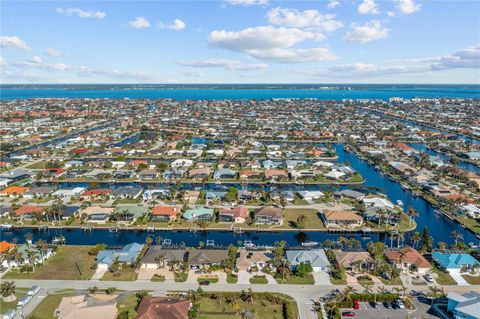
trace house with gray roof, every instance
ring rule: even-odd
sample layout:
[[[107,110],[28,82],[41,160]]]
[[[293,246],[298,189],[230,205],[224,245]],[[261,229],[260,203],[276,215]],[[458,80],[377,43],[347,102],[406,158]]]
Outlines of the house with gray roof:
[[[170,261],[175,261],[184,262],[186,259],[187,253],[185,249],[167,249],[159,245],[151,245],[145,254],[141,259],[141,268],[157,269],[159,265],[164,268]]]
[[[480,319],[480,293],[475,291],[471,291],[463,294],[460,294],[452,292],[448,293],[447,297],[448,299],[448,304],[447,308],[448,312],[453,314],[453,319]]]
[[[295,270],[299,265],[303,263],[307,263],[311,265],[314,272],[326,271],[327,273],[329,270],[331,265],[323,249],[315,249],[311,250],[286,250],[286,257],[289,263],[292,270]]]
[[[111,196],[117,199],[124,199],[128,198],[133,199],[137,199],[141,194],[143,190],[142,188],[138,187],[128,186],[123,187],[117,188],[112,191]]]
[[[125,246],[121,249],[106,249],[101,251],[97,254],[96,261],[99,268],[104,269],[108,269],[114,262],[118,257],[119,263],[130,264],[134,263],[137,258],[142,250],[144,245],[137,243],[132,243]]]

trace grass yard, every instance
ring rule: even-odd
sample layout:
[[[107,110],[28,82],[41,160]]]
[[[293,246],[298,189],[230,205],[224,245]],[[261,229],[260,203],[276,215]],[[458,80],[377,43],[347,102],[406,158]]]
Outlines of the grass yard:
[[[250,278],[249,281],[252,284],[266,284],[268,283],[268,279],[264,276],[257,276],[257,275]]]
[[[35,268],[35,272],[29,273],[21,273],[16,270],[9,271],[2,279],[46,279],[69,280],[88,280],[93,276],[94,271],[91,267],[95,261],[95,256],[88,255],[88,252],[91,248],[91,246],[59,246],[56,253],[48,259],[47,259],[43,265],[37,266]]]
[[[139,299],[137,297],[137,293],[142,294],[150,294],[150,292],[148,291],[141,291],[139,292],[132,292],[128,294],[124,295],[120,295],[117,299],[117,303],[116,307],[118,311],[119,314],[123,312],[125,312],[129,313],[129,318],[135,318],[136,314],[136,307],[137,309]]]
[[[288,209],[288,208],[284,210],[284,221],[283,225],[278,228],[293,228],[292,226],[296,225],[298,217],[302,215],[306,216],[305,224],[304,228],[313,229],[325,229],[324,225],[319,216],[317,211],[313,209]]]
[[[103,281],[133,281],[137,280],[138,276],[138,274],[135,270],[135,269],[129,266],[123,266],[119,271],[117,276],[115,276],[112,272],[108,271],[106,272],[100,280]]]
[[[384,285],[403,285],[403,284],[400,278],[398,277],[392,280],[388,280],[382,277],[378,277]]]
[[[74,293],[74,291],[70,289],[71,290],[65,290],[52,293],[45,297],[41,302],[34,310],[31,315],[36,318],[47,319],[55,319],[54,312],[60,303],[63,297],[72,296]]]
[[[254,294],[253,303],[237,298],[231,303],[227,303],[220,293],[215,293],[215,297],[203,296],[199,298],[199,310],[197,318],[200,319],[222,319],[243,318],[239,312],[242,311],[249,311],[253,313],[255,318],[281,319],[285,319],[284,310],[285,304],[288,303],[292,310],[295,319],[298,315],[298,310],[294,301],[284,295],[276,294],[282,302],[280,303],[275,303],[261,296],[263,294]],[[238,312],[234,308],[236,305]]]
[[[230,273],[227,273],[227,280],[226,278],[227,283],[232,284],[234,284],[238,282],[238,275]]]
[[[15,309],[18,302],[18,299],[26,295],[29,289],[25,288],[16,288],[15,291],[15,295],[17,299],[12,302],[6,302],[2,299],[4,298],[0,298],[0,314],[5,314],[8,310],[13,309]]]
[[[441,270],[436,267],[433,267],[432,270],[437,276],[436,277],[434,276],[436,282],[440,285],[457,285],[457,283],[450,275],[450,274]]]
[[[164,282],[165,280],[165,276],[161,275],[159,275],[155,274],[151,279],[152,282]]]
[[[188,272],[184,272],[180,273],[174,273],[174,281],[177,282],[185,282],[187,280],[188,276]]]
[[[338,279],[331,277],[330,278],[330,282],[334,285],[345,285],[347,284],[346,277],[346,276],[340,279]]]
[[[462,276],[469,284],[474,285],[480,285],[480,276],[463,275]]]
[[[218,283],[219,279],[218,276],[202,276],[197,278],[197,282],[201,282],[208,281],[210,283]]]
[[[289,284],[308,285],[312,285],[315,283],[314,278],[312,274],[308,274],[308,275],[304,277],[296,276],[290,276],[283,281],[281,277],[276,278],[277,283],[280,284]]]

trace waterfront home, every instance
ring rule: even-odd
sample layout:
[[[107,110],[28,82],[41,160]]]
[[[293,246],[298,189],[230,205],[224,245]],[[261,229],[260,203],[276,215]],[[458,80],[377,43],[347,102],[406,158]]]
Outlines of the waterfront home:
[[[142,179],[147,180],[151,180],[157,178],[158,174],[156,170],[152,169],[144,169],[137,173],[138,176]]]
[[[319,272],[323,271],[328,272],[331,265],[323,249],[301,250],[297,250],[294,249],[286,251],[286,259],[288,260],[291,270],[295,271],[300,264],[310,264],[312,267],[314,272]]]
[[[176,220],[178,215],[181,213],[181,207],[179,206],[170,206],[158,205],[153,207],[151,215],[151,221],[160,222],[166,222]]]
[[[200,191],[190,191],[188,190],[184,192],[183,197],[184,201],[188,202],[186,203],[194,204],[198,199],[200,195]]]
[[[51,195],[54,197],[65,198],[69,198],[78,197],[84,192],[86,188],[84,187],[76,187],[72,188],[66,188],[60,189],[56,191]]]
[[[193,165],[193,161],[189,159],[176,159],[170,164],[172,168],[187,168],[192,166]]]
[[[384,209],[392,209],[396,206],[387,199],[382,197],[367,197],[362,199],[362,200],[366,207],[372,207]]]
[[[432,259],[440,265],[444,269],[450,272],[458,273],[462,269],[473,269],[480,266],[480,262],[473,257],[469,254],[463,253],[445,253],[434,251],[432,254]]]
[[[11,211],[11,207],[10,206],[0,205],[0,217],[7,217],[9,215]]]
[[[219,169],[214,172],[213,177],[215,179],[235,179],[237,174],[238,173],[230,169],[224,168],[221,169]]]
[[[302,170],[298,170],[294,169],[290,171],[291,177],[295,179],[304,178],[315,178],[317,174],[316,173],[314,170],[306,169]]]
[[[126,187],[121,187],[117,188],[112,191],[111,196],[115,199],[137,199],[141,194],[143,190],[143,189],[139,187],[129,186],[124,186]]]
[[[259,208],[254,211],[254,217],[255,223],[259,224],[274,225],[281,225],[283,222],[283,218],[282,209],[271,206],[266,206],[268,207],[263,207]]]
[[[99,269],[108,269],[113,263],[117,258],[120,263],[132,265],[134,263],[141,252],[144,246],[143,244],[135,243],[130,244],[126,245],[121,249],[108,249],[102,250],[97,254],[96,259],[97,264]]]
[[[114,208],[108,207],[92,206],[84,208],[81,212],[81,216],[84,216],[86,221],[94,223],[103,224],[107,222],[112,214],[114,210]]]
[[[14,182],[16,182],[24,179],[29,178],[34,175],[32,172],[24,169],[16,169],[5,172],[1,174],[0,175],[0,179],[4,179],[3,178],[11,180]]]
[[[25,205],[23,205],[14,211],[16,216],[17,216],[21,219],[34,219],[38,216],[39,216],[45,211],[47,207],[45,206]]]
[[[335,191],[335,196],[342,198],[345,198],[357,200],[362,200],[366,195],[366,194],[354,190],[346,189],[336,192]]]
[[[363,218],[357,214],[352,211],[344,211],[324,210],[322,214],[325,226],[328,227],[341,227],[339,228],[345,227],[349,228],[356,227],[363,225]]]
[[[178,262],[183,262],[186,260],[187,252],[185,249],[172,249],[166,248],[160,245],[151,245],[141,259],[141,267],[151,269],[163,268],[173,261]]]
[[[102,188],[104,189],[94,189],[88,190],[82,193],[80,196],[83,200],[97,200],[106,199],[107,196],[111,193],[112,193],[112,190],[107,188]]]
[[[208,266],[217,265],[221,265],[225,262],[228,257],[228,250],[224,249],[194,249],[189,252],[187,261],[191,269],[199,269]]]
[[[480,319],[480,292],[474,291],[472,291],[461,294],[453,292],[449,292],[447,296],[448,302],[447,309],[448,313],[452,314],[454,319]]]
[[[75,296],[67,296],[62,298],[59,305],[55,310],[55,317],[59,319],[75,319],[79,318],[100,319],[113,319],[117,318],[118,312],[116,305],[116,302],[100,302],[96,299],[90,301],[86,295],[77,295]]]
[[[191,302],[188,300],[176,298],[168,297],[155,297],[145,296],[140,303],[136,311],[137,315],[136,315],[135,319],[158,319],[162,318],[177,319],[187,319],[189,310],[191,306]]]
[[[374,264],[374,261],[369,252],[365,251],[350,251],[334,250],[335,257],[338,264],[339,265],[350,271],[368,270],[372,268]]]
[[[132,177],[133,176],[133,172],[129,170],[123,170],[119,171],[114,171],[111,173],[113,178],[116,179],[127,179]]]
[[[244,223],[249,215],[249,212],[247,208],[242,206],[237,206],[239,207],[231,208],[220,208],[219,210],[218,217],[218,221],[221,222],[225,222]]]
[[[255,170],[245,169],[243,170],[241,170],[239,174],[240,179],[245,180],[252,180],[261,179],[262,175],[261,176],[261,172]]]
[[[417,272],[421,274],[425,274],[431,271],[432,266],[426,259],[423,255],[413,248],[409,246],[404,247],[399,249],[393,250],[385,250],[384,254],[389,263],[390,263],[401,269],[410,269],[415,268]]]
[[[264,173],[264,174],[267,179],[286,179],[288,178],[288,174],[286,171],[279,169],[266,169]]]
[[[34,264],[36,265],[41,264],[47,259],[54,254],[54,250],[51,248],[41,248],[34,244],[25,243],[17,245],[13,250],[14,254],[16,257],[12,259],[7,258],[3,260],[1,265],[4,267],[20,267],[24,265],[30,265]]]
[[[52,194],[55,190],[55,188],[50,186],[43,186],[39,187],[33,187],[23,194],[23,197],[29,199],[37,198],[41,197],[45,197]]]
[[[65,220],[66,220],[73,217],[78,215],[81,209],[81,206],[71,205],[66,205],[62,204],[59,208],[60,208],[60,217]]]
[[[273,257],[272,253],[265,251],[252,251],[243,249],[239,251],[239,254],[237,254],[236,265],[239,270],[244,270],[249,271],[253,268],[257,268],[259,271],[265,267],[269,266],[269,262]]]
[[[264,167],[266,170],[271,169],[276,169],[282,166],[283,162],[282,161],[278,161],[266,160],[262,162],[263,169]]]
[[[188,221],[211,221],[212,218],[214,214],[214,210],[212,209],[201,207],[197,207],[195,208],[189,209],[184,212],[182,216],[182,217]]]
[[[166,189],[149,189],[144,192],[142,196],[144,200],[164,199],[165,198],[170,194],[170,191]]]
[[[196,169],[193,169],[188,172],[190,178],[202,180],[203,179],[208,179],[211,173],[211,169],[209,168],[200,168]]]
[[[324,196],[324,194],[320,191],[312,191],[306,190],[304,191],[299,191],[298,194],[300,197],[301,198],[308,201],[317,200]]]
[[[346,176],[347,174],[343,172],[336,170],[331,170],[330,172],[323,174],[325,178],[337,180],[342,178]]]
[[[68,169],[68,168],[79,167],[83,166],[84,164],[84,162],[79,160],[73,160],[66,162],[64,165],[64,167]]]
[[[122,204],[116,206],[113,213],[112,214],[111,219],[120,222],[126,223],[134,221],[138,219],[139,218],[143,217],[147,209],[146,207],[142,205],[132,204]]]
[[[12,197],[16,197],[21,195],[27,192],[29,189],[28,187],[14,186],[10,186],[0,191],[0,196]]]
[[[3,255],[7,253],[13,249],[16,245],[8,242],[4,240],[0,242],[0,255]]]

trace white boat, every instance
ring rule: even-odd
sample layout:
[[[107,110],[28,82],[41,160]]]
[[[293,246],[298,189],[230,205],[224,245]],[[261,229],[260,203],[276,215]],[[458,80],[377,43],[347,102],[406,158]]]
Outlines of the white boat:
[[[63,238],[59,237],[54,237],[56,238],[53,238],[51,242],[53,243],[51,244],[65,244],[66,242],[67,241]]]
[[[245,240],[244,243],[244,247],[248,248],[252,248],[255,247],[255,244],[251,243],[253,242],[249,240]]]
[[[148,227],[146,228],[147,232],[154,232],[155,228],[154,230],[154,227]]]
[[[306,241],[308,242],[303,242],[300,244],[304,247],[314,247],[319,245],[319,243],[314,241]]]
[[[170,246],[172,243],[171,239],[167,239],[167,238],[163,240],[162,245],[163,246]]]
[[[13,225],[9,224],[1,224],[0,227],[1,230],[9,230],[13,228]]]
[[[399,206],[403,206],[403,201],[399,200],[397,200],[397,205]]]

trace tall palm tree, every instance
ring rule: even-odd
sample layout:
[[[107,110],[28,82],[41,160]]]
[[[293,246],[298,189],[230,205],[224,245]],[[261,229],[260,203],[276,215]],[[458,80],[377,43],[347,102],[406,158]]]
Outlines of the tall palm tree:
[[[15,282],[13,281],[2,281],[1,285],[0,286],[0,293],[2,298],[6,301],[13,301],[16,299],[15,294],[15,287],[16,289]]]
[[[412,207],[410,207],[409,210],[408,209],[411,219],[410,217],[410,221],[409,223],[411,227],[413,220],[417,218],[419,216],[419,212]]]

